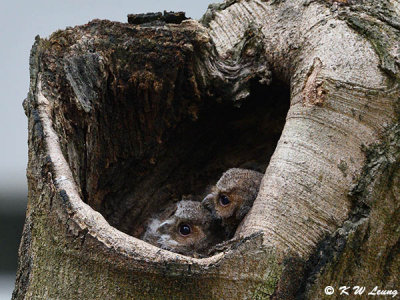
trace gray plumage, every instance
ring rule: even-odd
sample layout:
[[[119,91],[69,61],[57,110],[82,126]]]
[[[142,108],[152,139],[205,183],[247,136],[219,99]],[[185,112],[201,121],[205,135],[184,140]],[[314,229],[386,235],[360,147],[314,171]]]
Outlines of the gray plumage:
[[[163,249],[186,255],[195,256],[200,256],[206,253],[210,247],[222,241],[224,236],[221,228],[211,216],[210,212],[204,208],[200,202],[188,200],[182,200],[168,206],[165,210],[150,220],[142,239],[147,242]]]
[[[233,168],[225,172],[218,181],[216,185],[212,187],[210,192],[202,201],[203,206],[211,212],[214,219],[220,220],[225,232],[225,238],[227,239],[232,238],[238,226],[253,205],[253,203],[257,196],[262,179],[264,174],[254,171],[245,169]]]

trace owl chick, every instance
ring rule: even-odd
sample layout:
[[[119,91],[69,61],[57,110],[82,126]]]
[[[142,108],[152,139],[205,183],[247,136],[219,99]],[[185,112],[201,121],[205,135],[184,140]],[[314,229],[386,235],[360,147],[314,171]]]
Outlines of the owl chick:
[[[233,168],[226,171],[218,181],[216,185],[211,188],[211,192],[203,199],[202,204],[206,208],[212,213],[213,218],[220,220],[225,232],[225,238],[228,239],[232,238],[239,224],[251,208],[255,199],[256,199],[262,179],[264,174],[250,170],[237,168]]]
[[[204,254],[212,246],[222,241],[224,236],[221,226],[212,217],[210,212],[202,206],[201,202],[188,200],[182,200],[169,206],[159,215],[151,220],[143,236],[142,240],[159,247],[174,252],[186,255],[197,256]]]

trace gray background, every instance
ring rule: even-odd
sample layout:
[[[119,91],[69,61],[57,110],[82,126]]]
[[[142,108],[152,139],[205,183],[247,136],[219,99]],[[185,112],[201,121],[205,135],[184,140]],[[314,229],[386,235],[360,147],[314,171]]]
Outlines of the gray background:
[[[24,218],[27,192],[25,171],[27,162],[27,121],[22,108],[22,102],[27,94],[29,82],[29,72],[28,65],[30,49],[36,35],[46,37],[56,30],[71,26],[83,24],[95,18],[126,22],[128,13],[135,13],[161,11],[185,11],[188,17],[199,19],[206,10],[209,3],[214,2],[221,2],[214,0],[179,0],[157,1],[153,0],[139,1],[70,0],[38,0],[34,1],[0,1],[0,92],[0,139],[1,143],[0,150],[0,299],[10,299],[14,283],[17,259],[17,251]]]

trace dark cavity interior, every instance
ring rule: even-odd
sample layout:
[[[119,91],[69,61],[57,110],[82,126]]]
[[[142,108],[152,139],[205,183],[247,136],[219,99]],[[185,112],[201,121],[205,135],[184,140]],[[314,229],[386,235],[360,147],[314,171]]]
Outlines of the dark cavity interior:
[[[269,87],[264,87],[257,85],[253,85],[251,96],[238,108],[229,103],[219,104],[215,102],[210,104],[199,112],[197,120],[184,120],[167,135],[168,139],[157,146],[161,148],[153,152],[149,149],[143,160],[127,159],[118,161],[104,171],[99,182],[99,190],[105,190],[100,211],[111,224],[121,230],[135,236],[140,236],[143,231],[143,225],[148,218],[169,202],[181,199],[182,195],[202,195],[208,186],[216,183],[223,172],[232,167],[241,167],[264,172],[274,151],[284,125],[289,103],[289,89],[281,84],[276,84]]]
[[[276,80],[268,87],[253,83],[251,89],[251,94],[238,109],[229,100],[221,103],[216,99],[208,99],[202,102],[197,101],[195,112],[192,112],[191,100],[171,102],[164,95],[141,94],[135,84],[115,88],[115,83],[120,79],[110,78],[104,91],[101,102],[93,108],[91,119],[72,132],[64,149],[84,200],[103,215],[111,225],[126,233],[139,237],[143,233],[145,221],[172,201],[180,200],[183,195],[203,195],[207,187],[215,183],[224,171],[235,166],[264,172],[274,151],[282,131],[289,106],[289,88]],[[65,117],[71,120],[71,128],[83,119],[69,107],[66,111],[71,113]],[[175,99],[186,96],[175,94]],[[187,115],[180,113],[185,110]]]

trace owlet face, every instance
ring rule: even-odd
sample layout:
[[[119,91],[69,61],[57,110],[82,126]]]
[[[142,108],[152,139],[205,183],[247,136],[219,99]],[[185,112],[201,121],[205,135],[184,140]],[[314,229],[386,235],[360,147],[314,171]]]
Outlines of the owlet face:
[[[228,223],[232,226],[237,226],[250,209],[257,195],[263,174],[255,171],[243,169],[233,168],[225,172],[209,194],[202,201],[203,206],[209,210],[214,218],[221,219],[223,222]]]
[[[187,200],[183,200],[173,205],[173,209],[169,210],[167,215],[154,219],[150,224],[143,238],[146,241],[161,248],[175,252],[188,255],[195,253],[200,253],[213,243],[217,243],[215,240],[216,237],[210,229],[212,222],[211,214],[199,202]]]
[[[205,197],[202,203],[205,208],[209,209],[212,214],[214,218],[225,220],[232,218],[236,219],[240,219],[241,211],[245,214],[247,213],[251,206],[250,202],[255,199],[248,199],[249,195],[239,190],[235,189],[222,189],[214,188],[212,192]]]
[[[214,189],[214,191],[207,195],[201,203],[212,212],[213,212],[215,217],[222,219],[227,219],[235,215],[235,213],[240,206],[242,205],[244,198],[239,195],[241,194],[234,190],[222,190]]]

